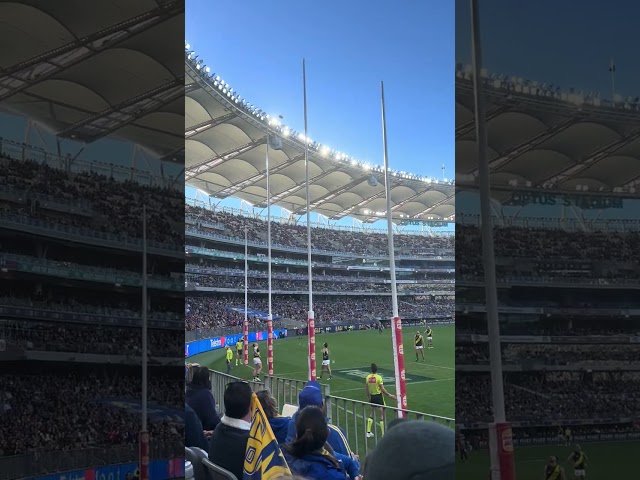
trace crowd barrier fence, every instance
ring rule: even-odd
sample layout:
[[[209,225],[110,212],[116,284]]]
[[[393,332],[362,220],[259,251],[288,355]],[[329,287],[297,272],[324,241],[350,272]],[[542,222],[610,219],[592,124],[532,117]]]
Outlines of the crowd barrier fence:
[[[322,394],[324,399],[325,409],[329,422],[341,428],[345,433],[353,452],[362,456],[369,453],[382,436],[379,426],[380,416],[377,408],[372,409],[368,402],[335,396],[331,394],[329,385],[321,385]],[[267,389],[276,400],[280,412],[285,404],[298,406],[298,393],[304,388],[307,380],[300,380],[265,376],[264,381],[256,382],[252,381],[248,382],[254,392]],[[399,417],[401,411],[407,419],[413,420],[434,421],[454,430],[455,424],[454,419],[410,410],[401,410],[391,406],[384,406],[382,415],[386,431],[390,422]],[[221,372],[210,370],[212,390],[220,414],[224,413],[223,395],[226,385],[231,382],[245,380]],[[367,439],[367,420],[371,414],[374,420],[373,437]]]

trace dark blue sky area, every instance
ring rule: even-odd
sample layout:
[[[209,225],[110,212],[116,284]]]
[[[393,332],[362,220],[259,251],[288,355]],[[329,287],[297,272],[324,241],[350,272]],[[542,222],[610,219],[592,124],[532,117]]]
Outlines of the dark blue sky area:
[[[555,84],[567,89],[571,87],[588,91],[599,91],[603,97],[610,98],[611,82],[608,69],[611,56],[616,61],[616,92],[628,96],[640,95],[640,59],[638,55],[640,11],[640,2],[624,0],[606,1],[587,0],[583,1],[552,0],[519,1],[509,0],[480,0],[480,11],[484,64],[488,71],[507,74]],[[470,64],[470,0],[456,0],[456,60]]]
[[[454,170],[454,3],[447,0],[392,2],[380,0],[337,1],[247,0],[225,3],[202,0],[186,0],[186,39],[200,57],[241,95],[271,115],[284,115],[284,124],[303,132],[302,81],[301,62],[306,57],[309,118],[309,137],[363,161],[382,165],[382,149],[379,81],[385,81],[390,168],[441,178],[442,162],[446,164],[445,176],[450,177]]]

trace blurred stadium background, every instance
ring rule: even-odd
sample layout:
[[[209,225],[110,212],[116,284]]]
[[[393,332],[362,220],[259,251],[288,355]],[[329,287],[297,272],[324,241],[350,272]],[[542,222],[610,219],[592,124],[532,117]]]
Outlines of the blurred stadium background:
[[[142,205],[148,207],[149,293],[149,429],[152,436],[151,477],[165,479],[183,476],[183,287],[183,124],[184,73],[178,61],[184,29],[184,3],[171,1],[85,2],[73,0],[62,4],[32,1],[0,3],[3,51],[0,78],[0,185],[0,421],[0,478],[127,478],[138,466],[138,436],[141,426]]]
[[[603,479],[612,464],[624,475],[633,476],[633,454],[640,438],[640,311],[638,302],[640,238],[637,189],[640,181],[640,107],[637,99],[618,96],[611,102],[595,94],[520,78],[483,72],[493,201],[493,213],[506,416],[513,426],[517,479],[539,479],[549,455],[557,455],[569,476],[574,471],[567,459],[575,443],[581,444],[589,456],[588,475]],[[493,421],[486,317],[481,258],[476,174],[478,162],[474,130],[472,73],[470,66],[456,66],[456,182],[463,191],[456,195],[456,417],[459,436],[458,448],[471,450],[469,461],[457,464],[462,479],[489,469],[487,424]]]

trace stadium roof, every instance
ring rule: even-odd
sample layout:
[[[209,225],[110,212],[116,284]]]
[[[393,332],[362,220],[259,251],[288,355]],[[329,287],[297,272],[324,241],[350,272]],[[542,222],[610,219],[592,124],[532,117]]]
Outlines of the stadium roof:
[[[266,173],[265,162],[268,133],[283,145],[281,150],[270,149],[270,178],[273,204],[280,206],[298,215],[306,212],[305,164],[304,159],[305,139],[309,145],[311,210],[332,219],[339,219],[348,216],[367,222],[373,222],[384,216],[386,209],[384,190],[383,170],[379,167],[366,165],[338,152],[329,149],[280,124],[278,119],[272,118],[240,97],[236,92],[191,52],[187,46],[185,54],[185,116],[186,182],[209,195],[218,198],[237,197],[259,207],[266,203]],[[391,193],[394,217],[400,220],[452,220],[454,213],[454,184],[401,172],[393,172]]]
[[[625,195],[633,194],[640,183],[640,109],[638,99],[616,97],[615,102],[603,100],[596,94],[572,91],[563,93],[556,87],[522,79],[488,75],[483,78],[487,121],[489,163],[492,177],[492,185],[497,198],[501,198],[500,190],[527,189],[545,189],[557,192],[597,192]],[[456,179],[459,186],[477,185],[477,155],[475,135],[473,86],[470,70],[459,66],[456,73]]]
[[[182,162],[184,158],[183,121],[183,70],[176,51],[175,39],[181,37],[184,26],[184,1],[162,0],[112,0],[108,2],[25,0],[0,3],[0,43],[3,47],[0,57],[0,108],[15,111],[46,125],[60,136],[89,143],[106,136],[115,136],[142,146],[171,161]]]

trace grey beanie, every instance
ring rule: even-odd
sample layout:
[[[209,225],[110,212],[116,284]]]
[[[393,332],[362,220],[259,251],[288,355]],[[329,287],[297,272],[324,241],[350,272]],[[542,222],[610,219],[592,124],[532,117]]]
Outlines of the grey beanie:
[[[364,480],[453,480],[455,473],[455,434],[453,430],[433,422],[427,421],[414,420],[401,422],[388,430],[373,451],[366,459],[364,467]]]

